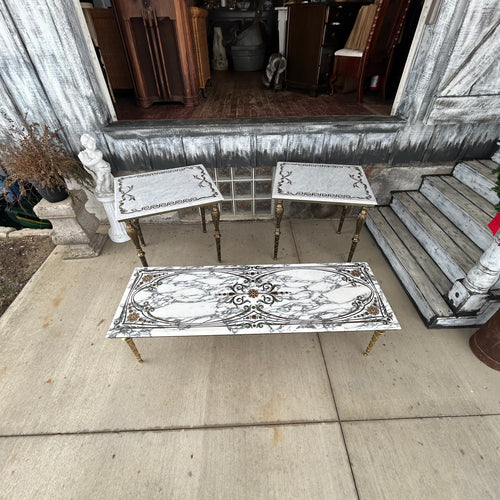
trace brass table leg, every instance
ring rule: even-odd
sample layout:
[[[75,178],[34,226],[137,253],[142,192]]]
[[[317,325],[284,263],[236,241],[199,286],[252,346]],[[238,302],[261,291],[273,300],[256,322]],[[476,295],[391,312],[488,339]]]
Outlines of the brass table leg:
[[[132,339],[133,338],[124,338],[123,340],[126,342],[134,354],[139,363],[142,363],[143,361],[138,350],[135,345],[135,344]]]
[[[347,210],[347,205],[344,205],[342,211],[340,219],[339,224],[337,231],[337,234],[340,234],[342,229],[346,214]]]
[[[138,235],[136,229],[131,221],[127,219],[126,224],[126,229],[127,233],[135,245],[137,252],[138,257],[140,258],[141,262],[144,267],[149,267],[145,257],[145,254],[140,244]]]
[[[143,235],[139,220],[139,219],[135,218],[137,219],[132,219],[131,223],[135,230],[138,235],[140,241],[142,245],[142,246],[146,246]]]
[[[370,352],[378,338],[386,332],[382,330],[376,330],[378,331],[374,331],[374,333],[365,352],[364,353],[365,358]]]
[[[202,206],[199,208],[201,217],[202,225],[202,229],[205,234],[206,232],[206,221],[205,206]]]
[[[359,240],[359,235],[364,225],[366,219],[367,213],[366,206],[363,206],[358,214],[356,226],[355,233],[352,239],[351,249],[348,257],[347,262],[351,262],[355,250]]]
[[[217,256],[218,262],[221,262],[221,246],[220,242],[221,236],[219,229],[220,213],[217,203],[213,204],[211,215],[214,227],[214,231],[215,229],[214,235],[216,242]]]
[[[275,217],[276,221],[274,239],[274,252],[273,259],[276,260],[278,252],[279,245],[280,231],[280,226],[284,210],[283,207],[283,201],[278,199],[275,209]]]

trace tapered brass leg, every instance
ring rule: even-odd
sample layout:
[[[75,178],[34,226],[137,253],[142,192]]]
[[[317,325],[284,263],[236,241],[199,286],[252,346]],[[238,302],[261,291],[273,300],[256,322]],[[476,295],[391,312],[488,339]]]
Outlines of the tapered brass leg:
[[[132,225],[136,231],[138,235],[140,241],[142,245],[142,246],[146,246],[143,235],[139,220],[139,219],[136,218],[131,220]]]
[[[124,338],[123,340],[126,342],[134,354],[138,362],[142,363],[143,361],[138,350],[135,345],[135,344],[132,339],[133,338]]]
[[[206,221],[205,206],[203,206],[199,208],[201,217],[202,225],[202,229],[205,234],[206,232]]]
[[[129,219],[126,223],[126,229],[127,233],[135,245],[137,252],[138,257],[140,258],[141,262],[144,267],[148,267],[148,264],[146,260],[145,254],[140,244],[138,235],[135,228],[132,223]]]
[[[340,234],[342,229],[346,214],[347,210],[347,205],[344,205],[342,211],[340,219],[339,224],[337,231],[337,234]]]
[[[275,209],[275,219],[276,221],[274,239],[274,253],[273,257],[275,261],[277,258],[279,245],[280,231],[280,226],[284,210],[283,207],[283,201],[278,199]]]
[[[365,352],[364,351],[364,356],[368,356],[375,343],[378,339],[379,337],[385,333],[385,331],[378,330],[376,331],[375,331]]]
[[[220,213],[217,203],[213,204],[211,215],[214,227],[215,233],[214,231],[214,235],[216,242],[217,256],[218,262],[221,262],[221,246],[220,242],[221,236],[219,229]]]
[[[353,237],[350,252],[347,261],[351,262],[355,250],[359,240],[359,235],[364,225],[367,215],[366,206],[363,206],[358,214],[356,226],[355,233]]]

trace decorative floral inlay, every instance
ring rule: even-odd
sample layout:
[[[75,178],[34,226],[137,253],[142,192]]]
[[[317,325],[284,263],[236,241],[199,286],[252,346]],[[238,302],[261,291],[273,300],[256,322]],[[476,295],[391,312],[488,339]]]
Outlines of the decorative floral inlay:
[[[127,317],[127,321],[132,322],[136,322],[140,317],[139,313],[135,312],[131,312]]]
[[[109,337],[124,337],[155,336],[155,330],[171,331],[178,335],[192,328],[201,328],[207,332],[215,332],[221,328],[229,333],[238,333],[242,330],[260,330],[264,333],[303,331],[336,331],[345,323],[356,329],[368,329],[372,325],[394,327],[396,321],[367,264],[361,263],[339,264],[235,266],[152,268],[140,268],[135,271],[126,296],[108,334]]]

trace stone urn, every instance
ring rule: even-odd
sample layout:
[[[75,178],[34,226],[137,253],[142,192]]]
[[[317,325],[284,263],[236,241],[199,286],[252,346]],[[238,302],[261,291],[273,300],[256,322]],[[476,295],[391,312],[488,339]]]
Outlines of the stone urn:
[[[491,368],[500,371],[500,310],[498,310],[483,326],[472,335],[469,341],[470,348],[477,358]]]

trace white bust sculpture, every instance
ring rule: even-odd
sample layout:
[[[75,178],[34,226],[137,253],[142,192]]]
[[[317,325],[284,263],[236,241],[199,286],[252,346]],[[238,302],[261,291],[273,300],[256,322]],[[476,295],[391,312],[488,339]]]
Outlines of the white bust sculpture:
[[[114,189],[113,185],[114,183],[112,174],[110,164],[103,159],[103,154],[100,150],[96,149],[96,139],[92,136],[90,134],[84,133],[80,139],[81,144],[85,147],[85,150],[80,152],[78,156],[85,169],[88,171],[95,181],[95,194],[97,198],[106,198],[113,197]]]
[[[103,160],[103,153],[96,148],[96,139],[89,134],[85,133],[80,138],[81,143],[86,149],[79,153],[78,157],[86,170],[93,178],[95,182],[95,197],[103,206],[110,224],[110,228],[108,234],[112,241],[118,243],[124,242],[130,239],[126,231],[124,222],[117,222],[114,207],[114,178],[111,172],[111,168],[109,163]]]

